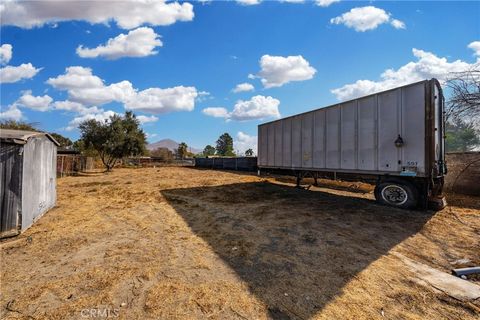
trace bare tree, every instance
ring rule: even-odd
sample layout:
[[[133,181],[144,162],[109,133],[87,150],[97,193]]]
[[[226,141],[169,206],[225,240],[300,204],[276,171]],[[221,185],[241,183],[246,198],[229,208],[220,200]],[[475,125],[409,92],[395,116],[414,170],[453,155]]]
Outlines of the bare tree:
[[[449,98],[448,98],[446,106],[446,120],[450,122],[461,120],[465,120],[469,122],[478,122],[480,119],[480,63],[474,65],[468,70],[461,72],[452,72],[445,82],[446,93]]]

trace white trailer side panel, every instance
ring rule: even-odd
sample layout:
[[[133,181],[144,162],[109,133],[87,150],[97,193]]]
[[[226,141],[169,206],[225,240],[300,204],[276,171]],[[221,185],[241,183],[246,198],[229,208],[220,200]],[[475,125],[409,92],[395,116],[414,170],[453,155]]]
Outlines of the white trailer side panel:
[[[292,167],[292,140],[291,136],[292,128],[292,123],[291,118],[288,118],[281,122],[283,122],[283,150],[282,148],[283,154],[282,156],[283,160],[283,167]]]
[[[425,172],[425,155],[425,137],[425,86],[411,86],[402,89],[402,122],[403,124],[401,134],[402,137],[405,142],[405,146],[399,150],[402,152],[402,166],[411,166],[416,167],[418,171]]]
[[[301,147],[302,142],[301,135],[302,131],[301,129],[302,121],[302,116],[297,116],[292,118],[292,139],[291,143],[292,153],[292,167],[297,168],[301,168],[302,166],[302,155],[301,157],[302,149],[302,145]]]
[[[326,113],[326,168],[335,169],[340,169],[340,122],[341,118],[340,107],[334,108],[327,108]]]
[[[275,148],[274,150],[275,144],[275,123],[272,123],[268,125],[267,135],[268,133],[267,144],[268,148],[267,153],[267,160],[269,164],[275,165]]]
[[[259,126],[258,163],[260,167],[285,169],[354,172],[403,175],[413,173],[418,176],[425,176],[425,133],[425,112],[427,88],[428,81],[424,81],[403,87],[364,97],[354,100],[268,123]],[[402,147],[396,147],[395,142],[400,135],[404,143]]]
[[[383,93],[378,95],[378,165],[379,171],[390,172],[395,172],[399,171],[398,161],[399,157],[399,151],[394,143],[399,133],[399,128],[400,100],[401,96],[399,90]]]
[[[325,110],[319,110],[314,112],[314,125],[313,154],[313,168],[325,168],[325,116],[326,114]]]
[[[356,147],[357,133],[356,129],[357,123],[357,101],[353,101],[342,105],[340,109],[341,111],[341,145],[341,169],[347,169],[352,170],[356,169],[357,152]]]
[[[377,112],[376,95],[358,100],[358,169],[361,170],[373,171],[378,169],[377,160],[377,139],[376,125],[377,121]]]
[[[302,168],[312,168],[313,164],[313,113],[308,113],[303,115],[302,116]]]
[[[277,122],[273,122],[275,131],[274,135],[275,137],[275,146],[274,148],[275,156],[274,160],[275,166],[281,167],[283,164],[283,143],[282,139],[283,133],[283,123],[284,122],[281,121]]]

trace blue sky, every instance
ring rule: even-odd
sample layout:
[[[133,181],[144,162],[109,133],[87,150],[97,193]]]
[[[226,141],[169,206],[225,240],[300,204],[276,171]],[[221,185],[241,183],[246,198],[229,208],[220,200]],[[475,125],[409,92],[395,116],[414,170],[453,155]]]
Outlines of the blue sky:
[[[233,136],[238,150],[255,147],[258,123],[302,112],[402,84],[432,77],[444,78],[448,72],[464,70],[480,59],[480,2],[412,1],[317,1],[306,1],[299,3],[266,1],[250,4],[235,2],[166,2],[154,0],[135,11],[136,2],[71,2],[53,7],[42,1],[18,3],[12,2],[2,10],[1,45],[1,117],[38,123],[39,128],[76,139],[80,136],[76,126],[82,119],[92,118],[101,119],[115,112],[121,113],[130,108],[146,122],[142,125],[151,142],[166,138],[182,141],[198,148],[214,143],[220,134],[227,131]],[[233,92],[239,83],[244,90],[254,88],[248,91]]]

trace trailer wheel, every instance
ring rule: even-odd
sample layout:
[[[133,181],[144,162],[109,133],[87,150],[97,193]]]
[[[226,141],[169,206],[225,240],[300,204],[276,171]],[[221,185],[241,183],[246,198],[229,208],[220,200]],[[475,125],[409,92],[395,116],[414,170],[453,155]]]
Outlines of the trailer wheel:
[[[397,180],[391,180],[387,181],[382,181],[376,185],[375,190],[375,198],[379,203],[391,206],[400,208],[405,209],[413,208],[417,206],[418,198],[418,190],[411,184],[405,181]]]

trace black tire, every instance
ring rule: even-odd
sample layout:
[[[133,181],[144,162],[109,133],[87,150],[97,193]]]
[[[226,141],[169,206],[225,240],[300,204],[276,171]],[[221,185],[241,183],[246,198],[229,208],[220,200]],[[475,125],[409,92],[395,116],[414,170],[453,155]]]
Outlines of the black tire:
[[[381,203],[381,204],[404,209],[409,209],[414,208],[418,205],[419,194],[417,188],[412,184],[406,181],[398,180],[387,180],[379,182],[376,186],[374,192],[377,202]]]

